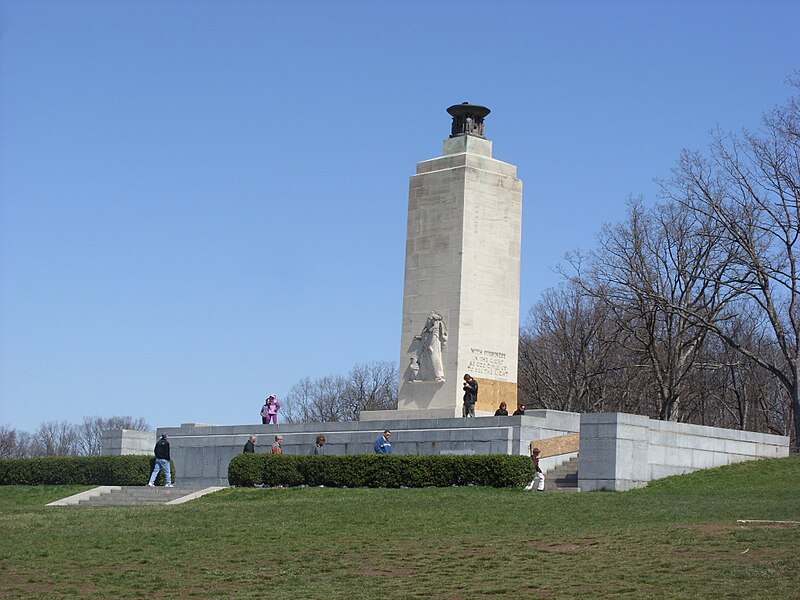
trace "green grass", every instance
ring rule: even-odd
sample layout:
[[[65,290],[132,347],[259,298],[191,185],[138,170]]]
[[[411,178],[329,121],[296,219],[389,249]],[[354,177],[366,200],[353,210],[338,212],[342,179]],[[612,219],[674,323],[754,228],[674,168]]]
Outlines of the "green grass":
[[[76,486],[0,487],[0,598],[290,598],[294,599],[427,598],[771,598],[800,598],[800,525],[740,525],[736,519],[800,520],[800,458],[750,462],[655,482],[647,488],[623,493],[545,494],[479,487],[434,489],[354,489],[304,488],[231,489],[174,507],[45,508],[45,503],[85,489]]]

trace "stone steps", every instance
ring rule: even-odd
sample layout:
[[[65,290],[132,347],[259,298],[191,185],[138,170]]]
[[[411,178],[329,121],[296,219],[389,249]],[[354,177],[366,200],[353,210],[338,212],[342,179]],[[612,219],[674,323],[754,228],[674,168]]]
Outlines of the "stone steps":
[[[575,457],[549,471],[545,472],[545,492],[579,492],[578,481],[579,457]]]
[[[187,486],[178,486],[170,488],[160,486],[156,487],[142,486],[102,486],[50,504],[54,506],[126,506],[169,505],[180,504],[224,488],[220,486],[207,487]]]

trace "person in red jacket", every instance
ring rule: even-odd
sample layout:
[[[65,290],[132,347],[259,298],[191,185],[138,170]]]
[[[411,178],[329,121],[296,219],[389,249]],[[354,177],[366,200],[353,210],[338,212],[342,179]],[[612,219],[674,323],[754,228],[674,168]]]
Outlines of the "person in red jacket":
[[[530,491],[538,481],[537,491],[544,491],[545,478],[539,464],[540,449],[535,447],[531,448],[531,457],[533,461],[536,473],[530,483],[525,487],[525,491]]]

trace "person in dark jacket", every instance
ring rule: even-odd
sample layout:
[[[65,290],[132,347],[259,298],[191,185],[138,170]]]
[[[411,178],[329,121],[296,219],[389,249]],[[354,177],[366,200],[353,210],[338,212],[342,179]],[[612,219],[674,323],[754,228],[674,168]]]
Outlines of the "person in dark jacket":
[[[465,374],[464,377],[463,392],[464,390],[462,416],[465,417],[475,417],[475,404],[477,403],[478,391],[478,382],[468,374]]]
[[[165,473],[166,483],[166,487],[173,487],[172,482],[170,464],[170,445],[166,434],[162,434],[160,439],[156,444],[154,448],[155,460],[154,468],[147,486],[154,487],[155,481],[158,474],[162,469]]]
[[[251,435],[244,447],[243,453],[255,453],[255,446],[257,441],[257,437],[255,435]]]
[[[499,406],[499,407],[494,414],[494,416],[508,416],[507,406],[506,402],[501,402]]]
[[[525,413],[525,405],[521,404],[518,404],[517,408],[514,412],[512,416],[523,416]]]

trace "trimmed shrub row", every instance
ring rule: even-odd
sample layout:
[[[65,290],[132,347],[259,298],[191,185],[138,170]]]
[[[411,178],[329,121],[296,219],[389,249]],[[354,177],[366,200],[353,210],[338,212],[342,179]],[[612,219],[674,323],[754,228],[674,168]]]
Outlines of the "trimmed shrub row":
[[[125,455],[123,456],[56,457],[9,459],[0,459],[0,485],[64,485],[68,484],[85,485],[147,485],[156,459],[145,455]],[[160,472],[157,479],[158,484],[164,484],[164,473]],[[174,465],[170,464],[174,481],[175,477]]]
[[[445,487],[464,485],[475,485],[495,487],[514,487],[529,482],[534,473],[532,462],[528,457],[502,455],[371,455],[325,456],[305,456],[262,454],[239,454],[229,463],[228,472],[229,484],[239,486],[269,485],[296,486],[301,485],[339,487]]]

